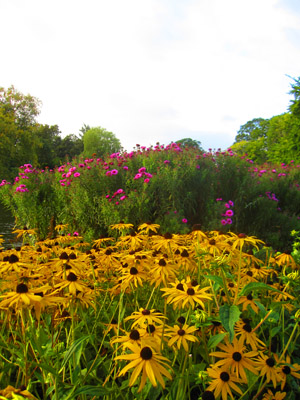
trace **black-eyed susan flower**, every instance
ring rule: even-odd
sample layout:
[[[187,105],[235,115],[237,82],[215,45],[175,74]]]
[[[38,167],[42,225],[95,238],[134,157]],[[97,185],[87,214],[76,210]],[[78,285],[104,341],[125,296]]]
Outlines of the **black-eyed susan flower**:
[[[160,225],[148,222],[149,223],[144,223],[142,224],[138,227],[138,231],[140,231],[140,233],[150,235],[148,234],[152,232],[157,233],[157,232],[160,227]]]
[[[242,311],[248,310],[247,309],[249,305],[255,313],[259,313],[259,309],[257,305],[254,300],[258,300],[259,299],[254,299],[251,293],[250,293],[246,296],[241,296],[238,301],[237,304],[237,305],[242,304]]]
[[[160,325],[164,324],[163,320],[168,318],[166,316],[159,312],[155,311],[155,309],[151,309],[151,310],[140,308],[139,311],[134,312],[129,316],[125,318],[125,322],[129,320],[133,319],[134,321],[132,325],[132,328],[137,325],[141,327],[146,326],[149,324],[154,324],[156,323]]]
[[[115,360],[130,360],[130,363],[123,368],[119,373],[118,376],[121,376],[125,374],[130,370],[133,369],[129,382],[129,386],[133,386],[136,381],[141,373],[141,378],[139,387],[138,392],[142,390],[145,385],[148,378],[153,386],[156,387],[158,381],[164,389],[165,387],[165,383],[163,377],[164,376],[171,380],[172,378],[171,374],[164,366],[168,367],[168,359],[162,356],[158,353],[152,348],[148,346],[142,347],[135,343],[130,343],[126,346],[133,353],[121,355],[116,357]]]
[[[298,379],[300,379],[300,365],[298,364],[291,364],[291,359],[289,355],[286,356],[286,360],[280,361],[276,353],[274,356],[276,362],[279,366],[280,367],[279,374],[280,374],[282,378],[281,385],[281,390],[283,390],[285,386],[288,376],[292,376]]]
[[[16,309],[26,306],[34,306],[42,300],[42,297],[34,294],[42,289],[30,290],[26,284],[20,282],[16,287],[16,291],[9,292],[1,295],[0,298],[5,298],[0,303],[0,308],[6,308],[13,307]]]
[[[263,399],[264,400],[283,400],[286,396],[286,392],[283,392],[277,391],[274,393],[269,389],[268,388],[267,393],[264,394]]]
[[[193,326],[189,326],[185,324],[181,327],[177,325],[173,327],[169,327],[166,329],[166,333],[165,335],[170,338],[168,341],[168,346],[177,348],[179,350],[182,346],[187,353],[189,350],[188,341],[193,342],[197,342],[198,340],[193,334],[197,329],[197,328]]]
[[[1,390],[0,391],[0,398],[3,399],[15,399],[24,398],[33,400],[37,400],[37,398],[30,393],[26,388],[21,388],[17,389],[10,385],[8,385],[5,389]]]
[[[228,339],[225,344],[219,342],[218,346],[222,351],[216,351],[209,354],[222,359],[215,363],[216,368],[217,367],[221,366],[225,368],[236,376],[241,378],[243,383],[247,383],[247,377],[245,372],[245,368],[257,375],[258,373],[255,368],[255,364],[252,358],[259,354],[257,351],[253,351],[247,352],[245,347],[243,343],[243,338],[238,339],[234,336],[233,342],[229,344]]]
[[[66,277],[66,279],[54,285],[55,290],[61,290],[67,287],[69,291],[72,295],[76,295],[77,291],[82,292],[87,292],[90,290],[89,289],[83,282],[79,281],[77,275],[72,272],[70,272]]]
[[[210,287],[200,288],[200,284],[193,287],[189,287],[185,282],[182,285],[182,290],[179,289],[179,284],[174,288],[162,288],[161,290],[165,292],[162,296],[168,296],[167,301],[168,304],[174,304],[174,308],[179,307],[177,308],[182,308],[191,306],[193,310],[196,304],[198,304],[205,310],[205,306],[204,301],[212,299],[212,295],[206,292],[211,289]]]
[[[131,268],[122,269],[122,273],[120,277],[120,286],[121,290],[125,290],[131,285],[132,285],[137,288],[139,286],[143,286],[143,282],[147,280],[148,279],[148,275],[140,265],[136,264],[136,266],[132,266]]]
[[[253,351],[257,351],[259,348],[261,349],[266,347],[264,343],[258,338],[256,334],[253,330],[250,323],[250,320],[246,319],[242,320],[239,320],[235,325],[235,334],[238,338],[239,335],[242,339],[243,343],[245,343],[251,347]]]
[[[110,228],[112,230],[116,230],[120,233],[124,233],[124,232],[128,231],[133,228],[133,224],[121,222],[120,223],[111,225]]]
[[[274,358],[264,354],[260,352],[260,354],[256,362],[255,363],[256,367],[259,371],[261,376],[265,376],[268,384],[271,380],[275,389],[277,385],[277,384],[281,382],[282,378],[280,375],[280,369],[276,364],[276,362]]]
[[[249,245],[252,247],[256,247],[254,248],[259,249],[259,245],[264,244],[264,242],[254,236],[247,236],[246,234],[242,233],[241,233],[237,235],[231,232],[229,233],[231,235],[229,236],[228,241],[232,243],[231,247],[233,250],[237,248],[237,249],[242,250],[244,247],[244,245]]]
[[[149,272],[150,274],[150,285],[155,284],[155,287],[158,287],[162,282],[165,286],[170,280],[174,280],[179,271],[178,272],[178,267],[174,262],[167,259],[163,257],[159,257],[151,268]]]
[[[230,373],[224,368],[219,368],[213,367],[215,368],[207,368],[207,371],[210,378],[212,378],[212,382],[210,384],[205,390],[214,392],[215,398],[218,398],[220,394],[223,400],[227,400],[228,394],[233,400],[234,398],[232,392],[232,390],[241,395],[243,394],[240,388],[235,383],[240,383],[240,379]]]

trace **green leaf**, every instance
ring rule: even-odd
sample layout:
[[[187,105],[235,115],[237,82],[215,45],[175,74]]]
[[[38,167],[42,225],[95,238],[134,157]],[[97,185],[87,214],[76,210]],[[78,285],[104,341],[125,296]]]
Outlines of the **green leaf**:
[[[89,335],[85,335],[74,341],[72,345],[70,346],[69,350],[65,353],[61,368],[59,372],[60,373],[61,373],[63,369],[73,355],[74,353],[76,361],[77,364],[81,355],[82,349],[84,342],[91,338],[91,336]]]
[[[250,282],[243,288],[239,295],[242,296],[242,295],[246,295],[253,291],[258,290],[263,290],[274,291],[280,293],[281,293],[280,291],[264,283],[260,282]]]
[[[209,350],[216,347],[224,338],[227,334],[228,333],[220,333],[218,334],[210,337],[210,338],[207,344]]]
[[[235,323],[239,320],[239,317],[241,313],[239,309],[236,305],[233,305],[229,306],[228,304],[224,304],[226,305],[221,306],[219,312],[220,319],[223,326],[229,334],[229,338],[231,344],[232,341],[234,336],[234,327]]]
[[[220,276],[210,275],[206,275],[206,278],[211,280],[218,284],[222,287],[223,285],[223,280]]]
[[[74,397],[81,395],[98,396],[102,396],[108,394],[108,390],[105,388],[101,386],[98,386],[86,385],[77,389],[74,393]]]

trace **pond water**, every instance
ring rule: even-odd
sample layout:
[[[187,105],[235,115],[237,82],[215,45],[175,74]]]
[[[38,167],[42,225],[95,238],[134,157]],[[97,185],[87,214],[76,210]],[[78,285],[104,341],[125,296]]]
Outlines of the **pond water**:
[[[15,241],[16,235],[11,233],[13,229],[14,231],[14,219],[12,215],[9,210],[7,210],[0,202],[0,235],[3,235],[4,240],[4,244],[1,245],[5,247],[6,248],[12,246],[16,246],[17,244],[16,239]]]

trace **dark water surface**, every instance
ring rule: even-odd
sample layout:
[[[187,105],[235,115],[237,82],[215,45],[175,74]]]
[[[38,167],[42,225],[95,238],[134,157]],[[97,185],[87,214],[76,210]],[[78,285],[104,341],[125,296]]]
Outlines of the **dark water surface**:
[[[16,239],[15,241],[16,235],[11,233],[13,229],[14,231],[14,219],[12,215],[9,210],[7,210],[0,202],[0,235],[3,235],[4,241],[5,239],[4,244],[1,245],[5,247],[6,248],[10,246],[16,246]]]

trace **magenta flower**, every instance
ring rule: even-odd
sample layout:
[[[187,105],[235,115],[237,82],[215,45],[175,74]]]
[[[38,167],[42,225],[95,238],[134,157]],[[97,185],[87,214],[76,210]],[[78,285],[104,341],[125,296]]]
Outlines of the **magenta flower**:
[[[140,173],[146,172],[146,168],[145,167],[141,167],[138,171]]]
[[[228,210],[225,212],[225,216],[230,217],[234,215],[234,212],[232,210]]]
[[[128,170],[128,166],[124,166],[123,168],[124,170]]]
[[[171,162],[169,160],[165,160],[164,163],[165,164],[169,164]]]
[[[145,178],[147,179],[144,179],[144,183],[149,183],[150,179],[149,178]]]
[[[183,218],[182,221],[183,223],[187,223],[188,222],[186,218]]]
[[[111,169],[111,174],[114,175],[118,174],[118,170],[114,169],[112,171]]]
[[[116,193],[119,194],[121,194],[125,191],[122,189],[118,189]]]
[[[80,175],[79,171],[78,173],[77,171],[75,174],[74,172],[74,177],[79,177]]]
[[[122,201],[127,197],[124,195],[120,197],[120,201]]]
[[[221,222],[222,225],[226,225],[227,223],[228,222],[224,219],[222,219]]]
[[[229,199],[228,203],[232,208],[234,206],[234,202],[230,200]]]
[[[231,218],[227,218],[226,220],[227,224],[232,224],[232,219]]]

